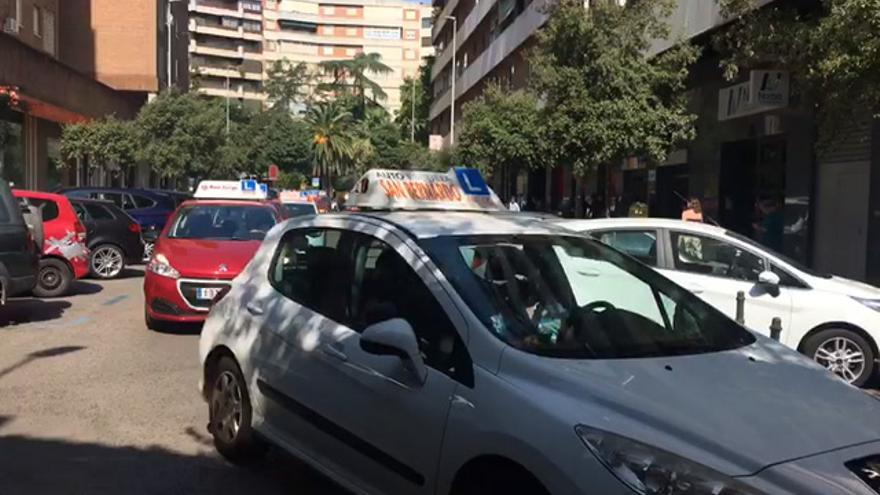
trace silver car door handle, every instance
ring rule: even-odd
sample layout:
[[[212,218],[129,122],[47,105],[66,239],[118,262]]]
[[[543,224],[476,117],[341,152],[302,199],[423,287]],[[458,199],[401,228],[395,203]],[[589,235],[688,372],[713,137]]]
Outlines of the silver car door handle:
[[[263,315],[264,311],[262,307],[262,306],[259,305],[252,302],[246,305],[246,307],[247,311],[256,316]]]
[[[331,357],[339,360],[344,362],[348,360],[348,356],[341,350],[331,344],[326,344],[321,346],[321,351],[325,354]]]

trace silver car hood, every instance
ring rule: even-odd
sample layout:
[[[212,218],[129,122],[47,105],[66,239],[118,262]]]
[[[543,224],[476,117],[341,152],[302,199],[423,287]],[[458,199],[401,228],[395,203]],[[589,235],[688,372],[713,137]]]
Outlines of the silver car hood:
[[[526,397],[542,401],[554,416],[563,415],[572,425],[583,424],[628,437],[701,463],[731,476],[750,475],[769,465],[873,440],[880,440],[880,402],[843,382],[800,355],[774,342],[762,338],[758,343],[738,350],[687,356],[610,360],[575,360],[540,357],[512,349],[505,351],[499,376],[522,390]]]

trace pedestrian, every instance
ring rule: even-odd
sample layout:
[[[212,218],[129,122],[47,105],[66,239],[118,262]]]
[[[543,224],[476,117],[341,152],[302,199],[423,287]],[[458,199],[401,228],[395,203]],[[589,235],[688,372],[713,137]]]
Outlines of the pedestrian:
[[[783,246],[784,220],[783,215],[779,208],[778,202],[772,198],[768,198],[758,202],[758,208],[762,216],[761,221],[753,225],[757,241],[767,247],[781,253]]]
[[[595,217],[594,206],[595,202],[594,199],[594,195],[590,194],[587,194],[584,199],[585,200],[584,205],[584,218],[590,219]]]
[[[704,222],[701,203],[699,199],[693,197],[688,199],[686,205],[686,209],[682,211],[681,218],[684,221],[688,221],[700,223]]]
[[[520,212],[521,210],[519,203],[515,195],[513,196],[512,196],[508,204],[508,210],[516,212]]]

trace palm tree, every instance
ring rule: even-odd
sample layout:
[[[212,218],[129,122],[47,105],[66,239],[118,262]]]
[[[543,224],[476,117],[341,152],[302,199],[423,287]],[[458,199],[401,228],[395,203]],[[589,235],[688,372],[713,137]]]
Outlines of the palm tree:
[[[368,103],[378,106],[378,102],[386,99],[387,95],[379,84],[369,78],[369,74],[383,75],[391,73],[393,69],[382,62],[380,53],[358,53],[354,58],[347,60],[333,60],[321,62],[320,66],[329,74],[333,76],[333,82],[321,86],[326,89],[337,92],[344,92],[351,91],[358,99],[358,116],[364,116]],[[372,98],[368,97],[368,93],[372,94]]]
[[[313,158],[313,173],[320,178],[329,193],[331,186],[330,182],[333,174],[341,174],[346,172],[346,167],[350,163],[352,138],[350,131],[352,116],[350,112],[346,111],[333,102],[321,102],[309,108],[305,120],[311,128],[313,135],[313,139],[311,147]]]

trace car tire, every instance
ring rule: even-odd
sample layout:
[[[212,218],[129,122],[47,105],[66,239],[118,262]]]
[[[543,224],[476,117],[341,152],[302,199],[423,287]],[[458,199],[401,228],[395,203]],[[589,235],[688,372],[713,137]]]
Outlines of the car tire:
[[[852,385],[862,387],[874,376],[876,366],[875,354],[871,345],[862,335],[855,331],[843,328],[832,328],[820,331],[806,341],[803,348],[805,354],[819,364],[833,372]]]
[[[258,439],[252,427],[252,408],[246,384],[238,365],[231,357],[224,356],[217,361],[208,374],[210,390],[208,398],[209,410],[209,430],[213,438],[216,449],[227,459],[235,463],[242,464],[254,461],[262,457],[267,450],[265,443]]]
[[[144,315],[145,325],[148,330],[155,331],[160,331],[164,329],[162,322],[151,317],[145,309]]]
[[[59,297],[65,295],[68,291],[73,280],[74,276],[71,270],[65,262],[55,258],[44,258],[39,261],[39,269],[37,279],[37,283],[33,290],[35,296],[43,298]]]
[[[472,471],[462,480],[456,483],[450,495],[549,495],[548,491],[529,473],[520,469],[510,469],[506,465],[502,468]]]
[[[112,279],[117,277],[121,274],[125,267],[125,255],[121,249],[117,246],[112,244],[102,244],[94,247],[91,252],[89,260],[89,267],[91,275],[95,278],[102,279]]]

